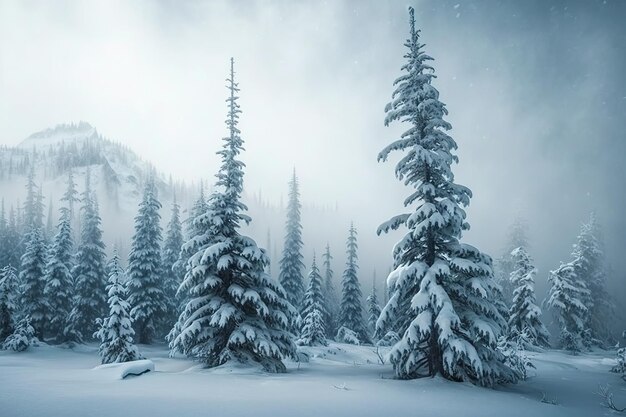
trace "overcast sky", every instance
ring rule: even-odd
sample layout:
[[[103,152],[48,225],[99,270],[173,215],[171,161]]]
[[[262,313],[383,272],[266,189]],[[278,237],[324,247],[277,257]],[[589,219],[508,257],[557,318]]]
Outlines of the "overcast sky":
[[[384,109],[401,66],[408,29],[406,6],[413,3],[427,53],[434,57],[438,77],[434,82],[449,110],[461,163],[455,168],[456,180],[475,191],[468,217],[472,227],[466,238],[497,257],[507,228],[518,211],[529,219],[533,249],[544,281],[548,270],[567,258],[579,226],[594,209],[603,223],[616,283],[624,279],[626,236],[625,133],[626,121],[626,2],[617,0],[559,1],[290,1],[0,1],[0,144],[14,145],[33,132],[66,122],[88,121],[108,138],[124,143],[165,172],[186,180],[209,177],[215,172],[216,150],[225,131],[225,82],[229,58],[234,55],[241,94],[243,137],[246,141],[246,189],[279,201],[293,166],[298,167],[304,203],[339,206],[343,214],[356,220],[371,252],[376,250],[375,226],[400,210],[401,202],[408,192],[393,177],[393,163],[377,164],[376,153],[397,136],[403,127],[383,127]],[[374,256],[390,257],[387,244]]]

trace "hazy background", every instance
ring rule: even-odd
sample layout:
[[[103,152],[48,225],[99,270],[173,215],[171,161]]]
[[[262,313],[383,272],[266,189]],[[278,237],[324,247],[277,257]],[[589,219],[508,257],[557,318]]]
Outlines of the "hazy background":
[[[165,172],[188,181],[211,177],[217,167],[215,152],[225,131],[225,80],[229,57],[234,56],[241,90],[241,127],[248,151],[242,157],[247,164],[246,189],[278,205],[286,194],[286,184],[294,165],[299,173],[304,206],[333,207],[345,230],[330,230],[318,219],[304,217],[307,263],[314,248],[320,251],[327,231],[338,253],[350,220],[354,220],[360,232],[363,281],[368,282],[375,268],[383,276],[391,264],[390,249],[399,236],[375,238],[376,225],[400,211],[402,201],[409,191],[395,181],[392,163],[377,164],[376,153],[399,134],[404,127],[383,127],[384,107],[391,95],[393,80],[400,74],[408,28],[406,6],[412,3],[428,54],[434,57],[438,77],[434,82],[449,110],[461,163],[455,168],[457,182],[469,186],[475,194],[468,212],[472,228],[465,239],[496,257],[501,254],[507,228],[518,212],[529,219],[532,253],[539,267],[539,296],[542,300],[548,271],[567,259],[581,223],[594,209],[603,223],[611,268],[611,285],[617,296],[625,296],[626,200],[626,140],[626,2],[622,1],[343,1],[133,1],[0,1],[0,144],[14,145],[33,132],[65,122],[87,120],[108,138],[124,143]],[[272,245],[282,247],[282,229]],[[264,236],[264,224],[256,225],[257,236]],[[282,217],[270,221],[282,225]]]

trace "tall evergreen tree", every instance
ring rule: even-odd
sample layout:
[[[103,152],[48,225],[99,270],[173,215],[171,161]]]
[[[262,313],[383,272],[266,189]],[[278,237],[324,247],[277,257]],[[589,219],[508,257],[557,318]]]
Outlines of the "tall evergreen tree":
[[[34,228],[36,228],[43,232],[43,215],[44,211],[43,202],[43,198],[40,190],[35,183],[34,175],[34,171],[32,168],[27,178],[26,188],[27,192],[26,199],[24,203],[24,213],[23,222],[24,230],[27,234],[29,232]]]
[[[20,267],[21,259],[23,252],[22,238],[19,230],[14,208],[11,206],[9,213],[9,217],[3,241],[3,251],[1,255],[3,261],[2,265],[9,265],[17,269]]]
[[[380,316],[381,308],[378,300],[376,284],[376,278],[374,274],[371,294],[366,299],[367,304],[368,312],[369,313],[367,323],[371,334],[375,333],[376,328],[376,324]]]
[[[551,286],[547,301],[547,305],[552,311],[559,325],[560,330],[559,343],[561,348],[574,352],[579,352],[585,349],[587,344],[585,332],[585,324],[587,323],[588,311],[584,301],[589,297],[589,292],[584,282],[580,280],[576,273],[576,267],[573,262],[561,264],[559,268],[550,273],[549,281]]]
[[[512,303],[509,313],[509,331],[512,338],[522,334],[527,335],[527,341],[531,346],[527,347],[538,346],[549,347],[549,333],[541,321],[542,310],[536,305],[535,286],[535,276],[537,271],[524,247],[520,247],[512,251],[511,255],[515,263],[514,268],[509,277],[514,289]]]
[[[143,200],[140,204],[138,214],[135,218],[135,233],[132,239],[132,246],[128,261],[128,301],[132,307],[130,313],[133,320],[138,342],[148,344],[152,342],[158,329],[159,322],[165,318],[167,306],[163,285],[161,253],[162,230],[160,224],[160,213],[161,204],[157,199],[154,179],[150,178],[144,190]]]
[[[462,206],[468,206],[471,195],[471,190],[455,183],[451,165],[459,159],[452,152],[457,146],[452,137],[445,133],[452,126],[442,118],[448,113],[432,83],[435,71],[427,62],[433,59],[425,54],[415,26],[414,10],[410,8],[410,36],[405,45],[408,49],[402,75],[394,83],[396,88],[386,109],[385,126],[397,121],[411,124],[410,128],[378,154],[379,161],[385,161],[393,151],[404,152],[395,169],[397,178],[414,189],[404,202],[405,207],[418,204],[412,213],[400,214],[379,227],[378,233],[405,227],[408,233],[394,246],[394,270],[388,279],[392,294],[377,324],[377,335],[383,335],[392,330],[402,336],[389,353],[397,377],[405,379],[437,375],[456,381],[468,381],[482,385],[491,385],[504,380],[513,381],[520,377],[504,364],[504,357],[497,349],[497,341],[506,328],[506,321],[500,312],[505,309],[497,303],[498,286],[494,281],[490,257],[470,245],[459,243],[463,231],[469,228]]]
[[[243,188],[244,163],[237,159],[243,148],[243,141],[237,126],[240,112],[237,93],[239,89],[235,79],[232,58],[230,76],[227,81],[230,95],[227,101],[229,110],[226,122],[230,135],[225,138],[223,148],[218,153],[223,161],[217,176],[216,190],[211,198],[207,212],[195,219],[194,224],[201,233],[194,236],[184,246],[198,246],[197,252],[189,259],[185,278],[179,290],[185,293],[189,300],[170,336],[172,350],[177,351],[202,361],[209,366],[217,366],[232,360],[257,363],[270,372],[284,372],[283,356],[295,354],[295,348],[288,327],[295,310],[289,303],[281,286],[274,283],[264,271],[268,259],[264,250],[260,249],[252,239],[239,233],[241,222],[249,223],[251,219],[245,213],[247,207],[240,201]]]
[[[284,246],[280,263],[279,281],[285,290],[289,301],[293,306],[300,305],[304,292],[304,282],[303,273],[304,267],[302,251],[303,244],[302,239],[301,210],[299,187],[298,180],[294,169],[293,175],[289,185],[289,197],[287,209],[286,233]]]
[[[39,227],[33,227],[27,235],[26,244],[26,250],[21,259],[21,264],[19,277],[22,285],[20,305],[21,304],[23,310],[23,314],[31,317],[31,324],[34,329],[36,336],[43,341],[45,327],[48,325],[48,306],[44,296],[46,256],[47,256],[46,247],[41,228]]]
[[[6,265],[2,270],[0,274],[0,345],[8,336],[12,334],[17,323],[18,301],[18,290],[19,284],[16,269],[10,265]]]
[[[81,342],[92,337],[95,327],[96,319],[104,316],[107,310],[106,293],[106,264],[105,245],[102,240],[101,219],[99,215],[98,205],[91,188],[90,174],[88,170],[85,179],[85,189],[81,196],[82,205],[81,222],[81,234],[75,257],[75,265],[71,273],[75,280],[74,295],[72,307],[64,333],[65,339],[72,342]]]
[[[364,323],[363,317],[362,294],[357,273],[358,267],[357,262],[358,258],[357,253],[358,246],[357,241],[357,231],[352,223],[349,230],[349,236],[347,242],[347,257],[346,268],[343,274],[342,283],[342,298],[340,308],[339,323],[339,327],[344,327],[351,330],[357,334],[361,343],[367,343],[370,339]]]
[[[163,288],[166,300],[166,312],[164,325],[168,332],[176,322],[178,316],[180,301],[176,294],[184,276],[184,268],[181,268],[178,261],[183,241],[182,227],[180,219],[180,209],[178,204],[174,200],[171,216],[167,228],[166,236],[163,248],[162,258],[163,266]]]
[[[70,222],[73,221],[75,214],[75,209],[76,205],[80,200],[78,191],[74,179],[72,170],[70,169],[68,174],[67,187],[61,199],[61,201],[66,203],[69,213]]]
[[[72,298],[74,294],[74,281],[71,272],[73,268],[72,258],[73,248],[72,232],[70,222],[71,221],[69,208],[63,206],[60,210],[61,214],[57,233],[54,238],[49,253],[46,269],[44,294],[48,302],[50,323],[49,324],[51,334],[60,342],[65,341],[65,336],[64,331],[72,306]]]
[[[134,345],[133,340],[134,332],[130,315],[130,306],[126,299],[126,290],[124,286],[126,279],[124,272],[120,264],[119,257],[116,251],[109,265],[109,275],[108,284],[106,288],[108,296],[109,313],[106,318],[97,320],[98,330],[93,336],[101,342],[99,352],[103,364],[133,361],[141,358],[136,346]]]
[[[326,301],[327,312],[325,326],[327,338],[333,338],[336,334],[338,329],[337,326],[337,318],[339,311],[339,302],[336,289],[334,283],[334,274],[331,263],[333,258],[331,254],[329,244],[327,243],[325,251],[323,255],[324,275],[324,298]]]
[[[300,338],[298,342],[299,345],[314,346],[319,345],[326,346],[325,316],[328,314],[326,309],[324,295],[322,287],[322,279],[318,268],[316,264],[315,254],[314,256],[309,276],[309,283],[303,299],[303,306],[301,312],[301,316],[303,319],[303,325]]]
[[[526,220],[518,215],[510,227],[507,236],[506,244],[502,256],[495,261],[494,270],[496,280],[501,287],[503,300],[508,307],[512,305],[514,286],[510,279],[511,274],[515,268],[515,261],[511,253],[517,248],[521,247],[529,249],[528,236],[528,226]]]
[[[587,322],[585,326],[589,333],[590,343],[606,348],[614,345],[615,341],[611,331],[611,324],[614,320],[614,307],[612,299],[606,288],[606,271],[601,231],[595,213],[592,213],[588,222],[582,225],[573,254],[576,275],[584,282],[589,292],[589,296],[584,299],[588,311]]]

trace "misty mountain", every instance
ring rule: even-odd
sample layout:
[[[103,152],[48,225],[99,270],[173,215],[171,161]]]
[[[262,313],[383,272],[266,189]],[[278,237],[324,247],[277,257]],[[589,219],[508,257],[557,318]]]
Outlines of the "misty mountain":
[[[198,172],[198,178],[208,178],[200,183],[187,183],[173,179],[126,146],[104,136],[91,124],[83,121],[78,123],[62,124],[32,134],[14,147],[0,147],[0,195],[4,198],[6,210],[20,207],[25,197],[25,183],[30,170],[34,169],[36,183],[41,187],[50,221],[46,220],[50,226],[56,226],[58,219],[59,198],[65,190],[70,169],[80,192],[84,186],[86,171],[90,170],[92,186],[96,193],[101,211],[105,241],[109,249],[115,245],[125,260],[134,226],[134,219],[146,180],[150,172],[155,174],[159,198],[163,206],[161,213],[161,226],[165,227],[170,216],[170,208],[174,197],[181,206],[183,221],[187,218],[190,209],[203,186],[206,196],[211,191],[213,167],[206,167],[205,172]],[[344,265],[345,241],[351,217],[337,206],[323,206],[307,198],[306,184],[303,184],[303,219],[305,243],[305,262],[308,266],[315,250],[320,255],[328,241],[335,257],[335,268],[338,280]],[[283,244],[286,200],[272,201],[264,197],[262,190],[244,190],[244,199],[254,220],[246,229],[268,253],[272,262],[272,274],[277,273]],[[375,268],[384,276],[387,269],[386,252],[382,252],[381,256],[362,260],[363,279],[368,282]],[[382,243],[369,231],[363,231],[360,242],[365,248]],[[288,178],[277,178],[276,183],[284,185],[286,195]],[[193,152],[182,148],[179,152]]]

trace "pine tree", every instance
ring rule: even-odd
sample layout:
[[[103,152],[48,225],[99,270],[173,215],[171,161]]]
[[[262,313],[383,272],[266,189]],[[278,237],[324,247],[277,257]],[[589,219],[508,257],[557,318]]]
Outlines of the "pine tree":
[[[536,305],[535,286],[535,276],[537,272],[536,268],[532,264],[532,260],[526,251],[522,246],[512,251],[511,256],[515,263],[513,272],[511,272],[510,279],[514,289],[512,303],[509,313],[509,338],[514,339],[520,335],[525,333],[527,341],[531,346],[524,346],[527,347],[538,346],[549,347],[549,333],[541,321],[542,310]]]
[[[109,275],[108,284],[106,288],[108,296],[109,313],[106,318],[97,320],[98,330],[93,336],[101,342],[99,352],[103,364],[127,362],[137,360],[142,358],[133,342],[134,332],[130,315],[130,306],[126,299],[126,290],[124,286],[125,278],[123,269],[120,265],[119,257],[116,252],[109,264]]]
[[[300,305],[304,291],[304,284],[303,271],[304,267],[302,251],[302,238],[301,209],[298,179],[294,170],[293,175],[289,185],[289,197],[287,210],[286,233],[284,247],[280,264],[279,280],[286,292],[289,302],[295,306]]]
[[[359,281],[357,274],[358,267],[357,262],[357,231],[352,223],[349,230],[349,236],[347,242],[347,257],[346,268],[343,274],[342,283],[342,298],[340,307],[339,322],[339,327],[344,327],[353,331],[357,334],[361,343],[366,343],[370,341],[363,319],[362,294]]]
[[[303,319],[303,325],[300,338],[297,344],[309,346],[327,345],[325,325],[325,316],[328,314],[326,309],[324,296],[322,288],[322,279],[318,268],[316,264],[315,254],[309,276],[309,283],[303,299],[303,306],[301,312],[301,316]]]
[[[404,379],[438,375],[451,380],[466,381],[482,385],[491,385],[501,381],[515,381],[519,376],[504,364],[504,357],[497,349],[497,341],[506,329],[506,322],[500,311],[505,311],[498,301],[498,286],[494,281],[490,257],[470,245],[459,243],[463,231],[469,228],[462,206],[468,206],[471,195],[471,190],[455,183],[451,165],[459,159],[451,152],[458,146],[446,132],[452,128],[443,118],[448,111],[439,99],[439,92],[431,85],[435,72],[428,62],[433,59],[424,53],[415,25],[414,10],[410,8],[410,37],[405,44],[408,49],[402,75],[394,82],[396,88],[386,109],[385,126],[397,121],[411,124],[410,128],[378,154],[379,161],[385,161],[393,151],[404,152],[395,169],[396,177],[414,190],[403,202],[406,207],[417,205],[413,212],[396,216],[379,227],[378,234],[405,227],[408,233],[394,246],[394,270],[387,279],[392,294],[377,323],[377,335],[382,336],[393,330],[402,338],[390,350],[390,360],[398,377]]]
[[[336,289],[334,283],[334,273],[331,264],[333,258],[331,254],[329,244],[327,243],[325,251],[323,255],[324,273],[324,298],[326,301],[327,312],[325,326],[327,338],[333,338],[336,334],[338,329],[337,326],[337,318],[339,311],[339,302]]]
[[[82,204],[80,240],[75,257],[75,265],[71,273],[75,280],[74,297],[72,307],[64,333],[64,339],[73,342],[82,342],[85,337],[89,338],[94,332],[96,320],[106,314],[107,305],[106,300],[106,274],[105,265],[106,261],[105,246],[102,240],[101,219],[99,215],[98,205],[91,189],[89,170],[85,178],[85,189],[81,197]]]
[[[158,329],[159,321],[164,319],[167,307],[165,295],[162,288],[163,284],[162,275],[161,250],[162,233],[159,212],[161,205],[157,198],[154,180],[151,178],[146,185],[142,202],[140,204],[138,214],[135,218],[135,233],[132,239],[132,244],[128,266],[128,301],[132,307],[130,313],[134,322],[135,332],[139,343],[148,344],[152,342]]]
[[[34,178],[34,170],[31,169],[28,177],[26,186],[27,194],[24,206],[24,215],[23,222],[26,234],[34,228],[40,229],[43,232],[43,215],[44,211],[41,190],[36,186]]]
[[[58,227],[58,231],[53,240],[48,259],[46,269],[44,294],[48,302],[50,323],[49,324],[51,333],[59,343],[65,341],[65,336],[64,331],[72,306],[72,300],[74,293],[74,280],[71,273],[73,266],[72,260],[73,246],[72,232],[70,222],[71,221],[69,208],[63,207],[60,210],[61,213]]]
[[[37,337],[44,339],[44,328],[47,322],[47,305],[44,295],[45,279],[46,247],[43,232],[43,216],[44,208],[41,190],[34,183],[34,170],[30,170],[26,186],[27,195],[24,207],[24,246],[25,250],[20,260],[20,272],[19,276],[22,287],[20,303],[24,314],[30,316],[32,326]]]
[[[168,332],[176,322],[179,312],[180,299],[177,296],[177,291],[181,283],[184,276],[184,268],[181,268],[178,262],[183,242],[182,227],[180,219],[180,209],[178,204],[174,200],[171,216],[167,228],[166,238],[164,243],[162,255],[163,269],[163,285],[166,301],[166,311],[164,323],[164,327]]]
[[[217,176],[216,190],[211,197],[208,211],[194,220],[194,225],[199,233],[191,238],[185,245],[199,247],[187,262],[187,272],[179,291],[185,293],[189,300],[170,336],[172,350],[180,352],[203,362],[209,366],[217,366],[232,360],[257,363],[270,372],[284,372],[286,368],[282,361],[284,356],[295,354],[295,348],[288,328],[295,309],[289,303],[281,286],[274,283],[264,271],[268,259],[264,250],[260,249],[252,239],[239,233],[241,222],[249,223],[251,219],[244,213],[248,208],[240,201],[243,188],[244,163],[237,159],[243,148],[243,141],[237,127],[240,111],[237,94],[239,89],[235,80],[232,58],[230,77],[227,81],[230,95],[227,100],[229,111],[226,123],[229,130],[229,136],[225,138],[223,148],[218,153],[223,161]]]
[[[75,208],[80,200],[79,196],[74,179],[72,170],[70,168],[68,175],[67,186],[66,190],[61,199],[62,202],[65,202],[69,211],[70,226],[74,229],[75,212]]]
[[[177,261],[174,267],[178,272],[179,270],[183,278],[190,258],[190,257],[194,255],[202,244],[202,242],[193,239],[193,237],[204,235],[205,231],[202,227],[201,223],[196,220],[205,215],[209,208],[204,193],[204,186],[201,185],[200,189],[200,193],[191,210],[188,217],[185,221],[185,233],[187,240],[183,246],[180,249]],[[178,294],[181,303],[179,309],[186,303],[181,294]]]
[[[12,206],[9,212],[9,218],[3,241],[4,250],[1,255],[3,260],[2,265],[9,265],[17,269],[20,265],[21,261],[21,257],[23,254],[23,249],[22,240],[18,226],[17,219],[14,208]]]
[[[611,333],[610,327],[614,317],[614,308],[612,299],[606,288],[606,271],[604,257],[604,251],[600,228],[594,212],[592,213],[588,223],[582,225],[573,254],[576,275],[584,282],[589,292],[589,296],[583,299],[588,310],[586,328],[589,332],[590,343],[606,348],[614,345],[615,339]]]
[[[376,324],[380,316],[381,308],[378,299],[376,285],[376,279],[374,275],[371,294],[367,297],[366,301],[367,303],[369,316],[368,317],[368,324],[371,334],[375,333],[376,328]]]
[[[576,267],[574,263],[566,263],[561,265],[558,269],[551,271],[549,280],[551,287],[547,301],[547,305],[552,311],[559,325],[560,331],[559,343],[561,348],[574,352],[579,352],[585,349],[585,325],[587,321],[588,314],[588,310],[583,301],[588,298],[589,292],[584,283],[576,274]]]
[[[29,316],[25,316],[17,324],[13,333],[8,337],[6,339],[2,345],[2,349],[6,350],[10,350],[18,352],[25,351],[32,343],[35,336],[35,329],[31,325],[31,320]]]
[[[17,319],[18,305],[18,290],[19,284],[16,270],[12,265],[7,265],[2,270],[0,274],[0,342],[4,341],[14,330]]]
[[[516,248],[522,247],[528,249],[529,245],[527,236],[528,232],[528,226],[526,220],[521,217],[517,217],[511,226],[508,233],[507,240],[503,255],[495,261],[494,269],[496,280],[501,287],[502,295],[504,303],[510,307],[513,299],[513,295],[514,287],[510,279],[511,274],[515,267],[515,261],[511,254]]]

